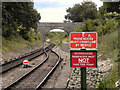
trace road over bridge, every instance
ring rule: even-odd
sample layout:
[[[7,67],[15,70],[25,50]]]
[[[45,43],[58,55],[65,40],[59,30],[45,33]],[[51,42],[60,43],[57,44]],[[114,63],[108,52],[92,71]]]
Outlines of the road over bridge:
[[[82,26],[83,23],[82,22],[78,22],[70,23],[72,22],[68,23],[53,23],[43,22],[39,22],[38,24],[37,22],[38,29],[37,27],[38,31],[39,32],[40,32],[42,37],[40,38],[42,38],[42,42],[46,41],[45,40],[45,36],[50,30],[55,29],[61,29],[68,33],[68,34],[74,30],[76,28]]]

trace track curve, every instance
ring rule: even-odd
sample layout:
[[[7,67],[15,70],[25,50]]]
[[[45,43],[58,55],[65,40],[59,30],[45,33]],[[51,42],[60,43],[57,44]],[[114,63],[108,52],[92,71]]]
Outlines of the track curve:
[[[58,65],[60,63],[61,59],[57,53],[51,50],[53,48],[49,47],[46,47],[46,50],[44,51],[46,56],[46,59],[38,65],[33,69],[21,77],[13,83],[8,86],[9,87],[4,88],[4,90],[13,90],[14,88],[18,88],[16,85],[20,86],[18,87],[24,87],[22,88],[26,90],[27,89],[27,85],[26,87],[24,82],[26,78],[26,82],[28,82],[29,80],[31,84],[28,84],[28,88],[29,86],[33,85],[33,88],[36,90],[38,90],[43,86],[41,85],[45,85],[44,84],[52,73],[53,73],[55,69]],[[54,63],[54,67],[53,64],[49,64],[54,61],[53,59],[52,61],[48,60],[49,58],[49,56],[46,51],[49,50],[50,50],[52,54],[53,52],[55,56],[56,54],[57,59]],[[39,73],[40,74],[42,72],[44,72],[47,71],[46,74],[43,74],[44,77],[40,76],[42,77],[40,81],[39,82],[37,81],[35,81],[34,80],[34,78],[31,77],[33,77],[37,74],[38,71]],[[35,87],[33,84],[34,81],[35,82],[36,83],[37,82],[37,84]],[[48,64],[45,64],[45,62],[48,63]],[[26,77],[29,77],[27,80]],[[33,79],[33,81],[32,83],[31,80]],[[41,66],[45,65],[44,66],[44,67]],[[23,85],[21,86],[18,85]],[[39,68],[43,68],[41,69]],[[41,71],[40,73],[40,71],[41,70]]]

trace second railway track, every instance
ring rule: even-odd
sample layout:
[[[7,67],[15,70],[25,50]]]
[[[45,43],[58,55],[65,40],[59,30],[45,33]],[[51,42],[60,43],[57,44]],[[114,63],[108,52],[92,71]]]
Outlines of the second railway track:
[[[56,45],[52,43],[49,43],[51,44],[44,49],[45,48],[43,48],[36,50],[32,52],[31,53],[24,56],[16,59],[14,60],[1,65],[0,66],[1,68],[2,66],[2,71],[1,69],[0,74],[2,74],[8,71],[8,70],[12,70],[11,69],[16,67],[22,64],[24,59],[28,59],[29,61],[43,54],[45,49],[45,51],[47,51],[51,49]]]
[[[41,87],[49,76],[54,70],[56,68],[60,61],[60,59],[59,55],[55,53],[55,52],[51,50],[51,51],[48,52],[49,54],[46,53],[46,57],[47,56],[45,60],[41,63],[38,65],[33,69],[24,75],[13,83],[4,89],[7,90],[20,89],[24,90],[28,89],[31,90],[40,89]]]

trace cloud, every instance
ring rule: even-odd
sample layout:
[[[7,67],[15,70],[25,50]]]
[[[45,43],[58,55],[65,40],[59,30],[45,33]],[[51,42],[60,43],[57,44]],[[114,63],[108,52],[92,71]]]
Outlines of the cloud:
[[[32,0],[37,3],[39,2],[40,3],[60,3],[64,5],[74,5],[74,4],[83,2],[83,0]]]
[[[95,2],[96,5],[97,3],[97,7],[99,7],[103,5],[103,1],[97,0],[93,0],[91,1]]]
[[[48,2],[50,3],[44,2],[37,2],[35,3],[34,4],[35,8],[37,9],[38,8],[42,9],[43,8],[55,8],[64,7],[66,6],[58,2]]]
[[[33,0],[34,2],[56,2],[57,0]],[[59,0],[58,1],[59,1]]]
[[[35,5],[34,6],[36,10],[37,8],[37,11],[41,14],[41,18],[40,22],[64,22],[62,21],[66,19],[64,17],[67,13],[66,12],[66,8],[71,7],[76,3],[79,3],[83,1],[81,0],[33,0]]]
[[[49,8],[45,9],[40,9],[37,11],[41,14],[41,18],[40,22],[63,22],[64,19],[65,21],[64,15],[66,15],[66,8]]]
[[[36,8],[37,10],[41,15],[41,19],[40,22],[64,22],[62,21],[66,19],[63,17],[67,14],[66,11],[67,8],[71,7],[76,4],[79,3],[83,2],[83,0],[33,0],[35,4],[34,6],[35,10]],[[99,0],[91,0],[97,4],[97,7],[99,7],[103,5],[103,2]]]

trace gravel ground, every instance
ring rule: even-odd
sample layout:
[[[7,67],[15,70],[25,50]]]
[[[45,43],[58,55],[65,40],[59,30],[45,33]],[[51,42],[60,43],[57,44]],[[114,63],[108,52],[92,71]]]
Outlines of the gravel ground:
[[[33,89],[37,87],[37,86],[43,79],[48,73],[52,68],[51,66],[53,66],[57,61],[58,57],[53,53],[52,54],[49,50],[49,59],[45,62],[47,63],[43,63],[45,64],[41,67],[40,67],[37,69],[31,74],[25,78],[20,82],[13,87],[13,88],[20,89],[26,89],[24,88],[29,89]]]
[[[54,51],[58,53],[58,55],[59,53],[62,59],[63,57],[63,60],[57,68],[46,84],[43,88],[65,88],[67,84],[67,81],[70,76],[71,71],[70,70],[70,57],[68,52],[65,52],[60,49],[61,48],[55,47],[54,46],[53,51]],[[11,72],[7,72],[10,73],[10,74],[3,75],[2,79],[3,83],[2,85],[5,87],[17,78],[21,76],[23,74],[32,69],[34,65],[32,65],[33,66],[28,68],[28,69],[23,68],[25,69],[21,68],[23,66],[20,66],[18,70],[14,71],[14,70]],[[6,59],[5,56],[8,56],[8,58],[13,58],[21,54],[22,52],[22,54],[27,53],[33,50],[40,48],[40,46],[39,46],[32,48],[28,47],[25,49],[19,51],[19,50],[17,51],[6,53],[3,54],[3,59]],[[39,59],[43,58],[43,56],[39,58]],[[32,64],[32,60],[31,63]]]
[[[33,60],[29,62],[29,67],[27,68],[23,68],[21,64],[19,67],[18,67],[9,71],[2,75],[2,84],[3,88],[7,86],[13,82],[21,76],[23,75],[32,69],[44,60],[46,56],[45,55],[41,55],[43,56],[38,57]]]
[[[56,69],[54,73],[52,74],[50,78],[47,82],[43,87],[44,88],[66,88],[67,82],[70,75],[70,60],[69,53],[63,51],[59,48],[58,47],[54,47],[53,50],[58,53],[61,57],[62,59],[63,57],[63,60]]]

